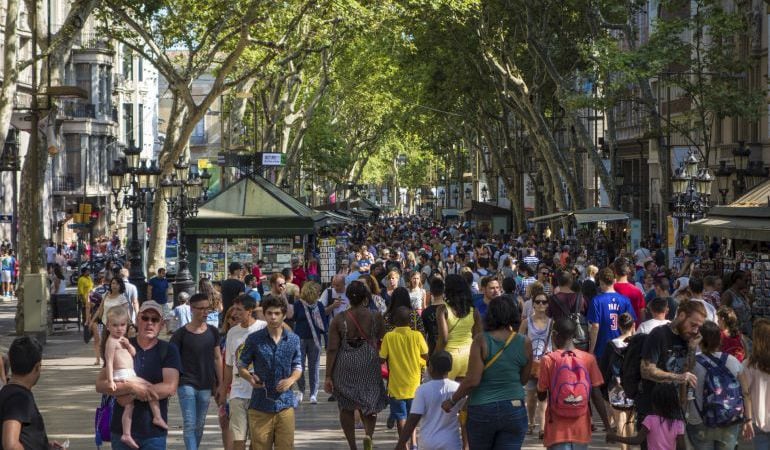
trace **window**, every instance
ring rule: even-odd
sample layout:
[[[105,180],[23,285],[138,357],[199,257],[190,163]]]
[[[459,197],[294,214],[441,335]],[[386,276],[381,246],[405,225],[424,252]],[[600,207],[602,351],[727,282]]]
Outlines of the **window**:
[[[138,111],[137,122],[138,128],[137,132],[138,136],[138,147],[143,149],[143,136],[144,132],[143,127],[143,104],[138,104]]]
[[[134,124],[133,105],[129,103],[125,103],[123,106],[123,113],[124,135],[124,141],[127,145],[131,145],[132,141],[134,141]]]
[[[123,48],[123,77],[127,80],[133,80],[133,54],[130,48],[124,45]]]
[[[137,59],[138,60],[138,64],[137,71],[138,81],[143,81],[143,58],[139,55]]]
[[[91,69],[91,65],[86,63],[79,63],[75,64],[76,86],[85,90],[88,94],[88,99],[92,98],[92,84]]]
[[[81,146],[81,136],[78,134],[67,134],[64,136],[65,144],[65,154],[64,187],[66,188],[61,190],[73,190],[79,187],[82,179],[81,164],[81,155],[82,151]]]

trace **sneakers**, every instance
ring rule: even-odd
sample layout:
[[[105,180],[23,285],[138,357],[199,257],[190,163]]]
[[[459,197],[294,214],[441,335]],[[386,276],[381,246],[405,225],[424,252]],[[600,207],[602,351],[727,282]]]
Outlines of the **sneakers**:
[[[316,395],[312,395],[310,398],[310,403],[313,404],[317,404],[317,397]]]
[[[395,425],[395,419],[393,416],[389,416],[386,423],[387,429],[393,429]]]
[[[372,450],[373,448],[373,446],[372,437],[368,436],[365,436],[363,440],[363,446],[364,450]]]
[[[296,392],[295,396],[296,398],[296,402],[297,404],[301,404],[304,398],[303,392]]]

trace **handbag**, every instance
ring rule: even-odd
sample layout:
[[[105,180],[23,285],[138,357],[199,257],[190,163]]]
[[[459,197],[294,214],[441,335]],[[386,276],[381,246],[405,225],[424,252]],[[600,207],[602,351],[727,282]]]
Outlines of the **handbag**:
[[[91,328],[88,324],[87,324],[83,326],[83,339],[85,344],[88,344],[92,338],[93,334]]]
[[[539,371],[542,357],[548,352],[548,346],[546,345],[544,352],[538,359],[533,359],[530,374],[530,378],[536,380],[539,378]],[[553,320],[549,319],[547,327],[546,332],[547,339],[550,339],[551,327]]]
[[[570,312],[564,303],[561,302],[556,295],[552,295],[551,297],[554,302],[562,311],[566,317],[574,322],[576,326],[576,331],[573,340],[575,347],[584,351],[588,351],[589,347],[589,339],[588,324],[585,316],[580,312],[582,308],[582,295],[578,291],[575,303],[575,312]]]
[[[379,349],[371,343],[371,341],[367,333],[364,332],[362,328],[353,315],[346,311],[346,317],[350,318],[356,327],[360,334],[364,336],[368,344],[379,354]],[[382,361],[380,369],[382,379],[389,379],[389,369],[386,361]]]
[[[110,442],[111,433],[110,432],[110,424],[115,402],[115,398],[108,395],[102,395],[101,404],[96,408],[94,421],[95,437],[96,446],[99,447],[105,442]]]

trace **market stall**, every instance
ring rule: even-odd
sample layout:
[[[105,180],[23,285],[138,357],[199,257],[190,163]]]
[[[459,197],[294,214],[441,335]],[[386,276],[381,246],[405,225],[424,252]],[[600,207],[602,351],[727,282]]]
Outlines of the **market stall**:
[[[292,256],[304,256],[308,236],[314,232],[314,218],[318,213],[281,190],[265,179],[257,175],[251,175],[240,180],[210,199],[200,207],[199,215],[185,222],[185,237],[188,249],[194,278],[198,279],[202,275],[210,276],[213,281],[227,279],[227,267],[230,262],[236,261],[246,264],[263,260],[261,267],[264,274],[289,267]]]
[[[464,220],[475,223],[479,230],[492,234],[503,231],[503,234],[509,232],[511,228],[512,215],[510,209],[504,208],[491,203],[472,201],[470,207],[459,211]]]
[[[770,317],[770,180],[755,188],[729,205],[713,207],[705,218],[689,223],[687,231],[690,235],[703,237],[704,244],[716,242],[721,250],[714,256],[712,263],[717,271],[725,273],[740,269],[750,271],[752,275],[751,287],[754,298],[754,316]]]

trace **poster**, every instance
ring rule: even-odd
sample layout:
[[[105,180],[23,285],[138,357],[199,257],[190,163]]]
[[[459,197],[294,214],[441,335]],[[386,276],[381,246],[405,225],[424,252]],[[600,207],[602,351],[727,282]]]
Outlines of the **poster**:
[[[629,250],[632,254],[636,249],[640,248],[642,232],[642,221],[639,219],[631,219],[630,222],[631,234],[631,238],[630,243],[631,247]]]
[[[674,218],[670,215],[666,216],[667,232],[667,237],[666,241],[668,258],[668,267],[673,267],[674,259],[675,255],[676,239],[674,222]]]
[[[320,274],[322,283],[330,283],[332,278],[336,273],[336,238],[325,238],[323,239],[319,239],[318,244],[319,256]]]

